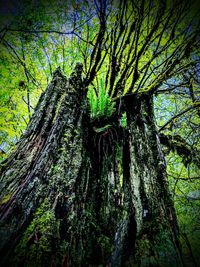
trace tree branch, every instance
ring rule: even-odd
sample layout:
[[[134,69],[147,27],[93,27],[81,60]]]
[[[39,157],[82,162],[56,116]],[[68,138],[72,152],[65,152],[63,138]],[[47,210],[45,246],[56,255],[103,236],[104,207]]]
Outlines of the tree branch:
[[[195,102],[193,106],[191,106],[179,113],[174,116],[169,120],[162,126],[161,127],[159,130],[159,132],[160,132],[166,128],[173,120],[181,116],[191,110],[196,108],[200,107],[200,102]]]
[[[199,151],[190,146],[180,135],[173,135],[175,136],[170,135],[160,134],[159,133],[161,145],[162,144],[168,147],[172,152],[176,152],[178,155],[182,157],[183,161],[183,162],[186,166],[190,163],[194,163],[195,165],[199,166],[200,160],[200,155]]]

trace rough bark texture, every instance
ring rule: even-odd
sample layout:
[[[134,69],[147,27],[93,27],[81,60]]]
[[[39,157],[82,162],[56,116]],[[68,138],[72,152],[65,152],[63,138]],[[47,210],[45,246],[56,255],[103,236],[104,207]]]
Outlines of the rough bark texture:
[[[23,249],[24,243],[32,241],[29,245],[30,249],[32,245],[40,242],[44,239],[43,245],[48,247],[49,238],[53,238],[52,229],[49,229],[49,236],[45,235],[48,230],[44,227],[56,227],[57,219],[65,215],[64,206],[67,206],[72,201],[75,183],[77,177],[79,173],[83,158],[82,155],[82,128],[83,106],[85,101],[83,97],[85,94],[81,79],[82,66],[77,65],[75,71],[68,80],[61,73],[59,69],[55,71],[53,79],[46,92],[41,97],[34,113],[27,131],[21,139],[15,153],[3,163],[1,171],[1,225],[1,250],[6,261],[18,243],[19,254],[21,245],[22,255],[18,255],[26,260]],[[43,225],[43,234],[40,226],[37,222],[37,213],[41,210],[44,222],[46,215],[50,225]],[[37,259],[33,266],[39,266]]]
[[[113,250],[110,265],[115,266],[182,266],[181,250],[178,238],[178,229],[175,212],[166,181],[166,169],[164,157],[162,153],[158,134],[154,123],[153,104],[150,96],[132,96],[125,100],[124,105],[127,116],[127,126],[122,135],[122,140],[120,149],[121,153],[121,161],[119,160],[120,156],[118,154],[118,159],[121,167],[120,182],[115,194],[121,197],[119,201],[121,209],[117,211],[119,218],[115,226],[115,236]],[[113,172],[109,179],[111,182],[113,176],[117,178],[118,174],[113,168]]]
[[[124,157],[124,162],[123,167],[125,171],[124,180],[125,195],[128,197],[129,209],[127,220],[127,236],[125,242],[125,255],[122,261],[131,264],[136,262],[143,266],[168,266],[173,263],[173,266],[181,266],[182,262],[180,249],[178,239],[178,230],[175,212],[166,181],[166,169],[164,157],[162,153],[159,139],[154,122],[153,106],[151,97],[147,96],[138,97],[134,96],[126,100],[126,106],[128,130],[123,149]],[[133,226],[135,229],[133,232]]]
[[[1,228],[1,266],[64,266],[170,266],[181,266],[180,254],[177,236],[176,218],[165,179],[166,175],[164,159],[160,148],[159,137],[155,129],[152,104],[150,97],[138,98],[132,97],[124,102],[127,115],[128,127],[123,129],[114,120],[112,125],[101,132],[95,131],[87,115],[86,90],[81,79],[82,66],[78,63],[69,80],[65,78],[58,69],[54,74],[53,80],[40,99],[27,131],[21,139],[15,152],[1,165],[1,200],[0,204]],[[101,127],[107,119],[95,122],[95,127]]]

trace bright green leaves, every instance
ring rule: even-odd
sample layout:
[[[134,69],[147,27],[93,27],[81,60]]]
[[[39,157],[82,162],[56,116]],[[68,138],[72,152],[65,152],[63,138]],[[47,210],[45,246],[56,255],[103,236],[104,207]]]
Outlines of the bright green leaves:
[[[122,115],[120,122],[121,125],[124,129],[127,125],[127,115],[125,111]]]
[[[94,89],[94,87],[90,87],[88,91],[88,98],[90,106],[90,114],[91,118],[97,118],[107,116],[107,117],[111,116],[115,109],[114,107],[115,103],[111,101],[110,97],[109,96],[106,91],[105,86],[105,82],[101,77],[100,82],[101,83],[97,83],[98,89],[99,90]]]

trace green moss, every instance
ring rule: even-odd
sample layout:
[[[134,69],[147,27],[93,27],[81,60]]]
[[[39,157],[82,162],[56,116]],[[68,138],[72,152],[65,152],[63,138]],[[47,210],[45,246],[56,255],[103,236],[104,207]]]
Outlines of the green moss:
[[[6,204],[11,198],[13,194],[14,193],[9,193],[5,195],[0,201],[0,205]]]
[[[47,261],[52,254],[52,247],[55,240],[59,238],[59,221],[56,221],[55,215],[51,209],[51,206],[47,198],[41,205],[36,212],[34,217],[31,223],[25,232],[20,242],[15,251],[18,259],[24,256],[28,265],[26,265],[32,267],[39,266],[43,266],[43,262]]]
[[[112,243],[110,238],[104,235],[103,235],[99,238],[98,239],[98,243],[101,249],[101,252],[103,256],[103,258],[107,258],[110,255],[112,247]]]

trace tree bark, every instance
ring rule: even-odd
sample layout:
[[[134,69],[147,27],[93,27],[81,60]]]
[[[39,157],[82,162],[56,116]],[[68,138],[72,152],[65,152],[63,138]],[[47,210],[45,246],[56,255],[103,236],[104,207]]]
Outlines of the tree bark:
[[[134,95],[125,100],[125,107],[127,115],[127,121],[128,129],[124,137],[123,154],[123,186],[127,213],[118,229],[118,238],[122,244],[120,248],[115,247],[115,252],[120,249],[120,254],[118,251],[118,260],[114,262],[113,266],[172,266],[182,266],[183,264],[181,249],[178,236],[179,234],[175,211],[166,180],[167,179],[165,160],[161,148],[159,136],[156,130],[153,109],[153,103],[150,96],[138,96]]]
[[[53,229],[59,226],[58,220],[64,217],[74,197],[74,187],[82,165],[82,159],[83,141],[82,119],[85,102],[85,93],[81,78],[82,65],[78,64],[68,80],[61,74],[60,69],[56,70],[52,81],[45,92],[40,99],[27,131],[22,137],[15,152],[2,164],[1,171],[1,208],[0,212],[1,220],[1,248],[3,264],[7,267],[7,262],[13,261],[15,267],[18,259],[22,258],[24,262],[29,262],[31,259],[27,252],[29,249],[36,250],[43,246],[40,253],[44,250],[42,257],[37,261],[38,255],[30,266],[49,266],[49,263],[44,263],[47,251],[52,249],[52,245],[55,241],[49,240],[60,235]],[[46,229],[41,229],[49,226],[49,237],[45,233]],[[34,257],[34,251],[31,257]]]
[[[0,216],[1,220],[0,236],[1,266],[26,266],[30,267],[63,266],[164,266],[181,266],[180,249],[178,239],[178,230],[175,213],[166,182],[165,164],[154,122],[152,102],[149,97],[128,97],[124,104],[126,109],[128,126],[124,128],[120,127],[117,117],[110,126],[99,132],[94,128],[105,126],[107,119],[91,123],[87,114],[86,89],[81,77],[82,66],[78,64],[68,80],[63,76],[58,68],[54,74],[53,80],[39,101],[27,130],[21,139],[15,151],[1,166]]]

